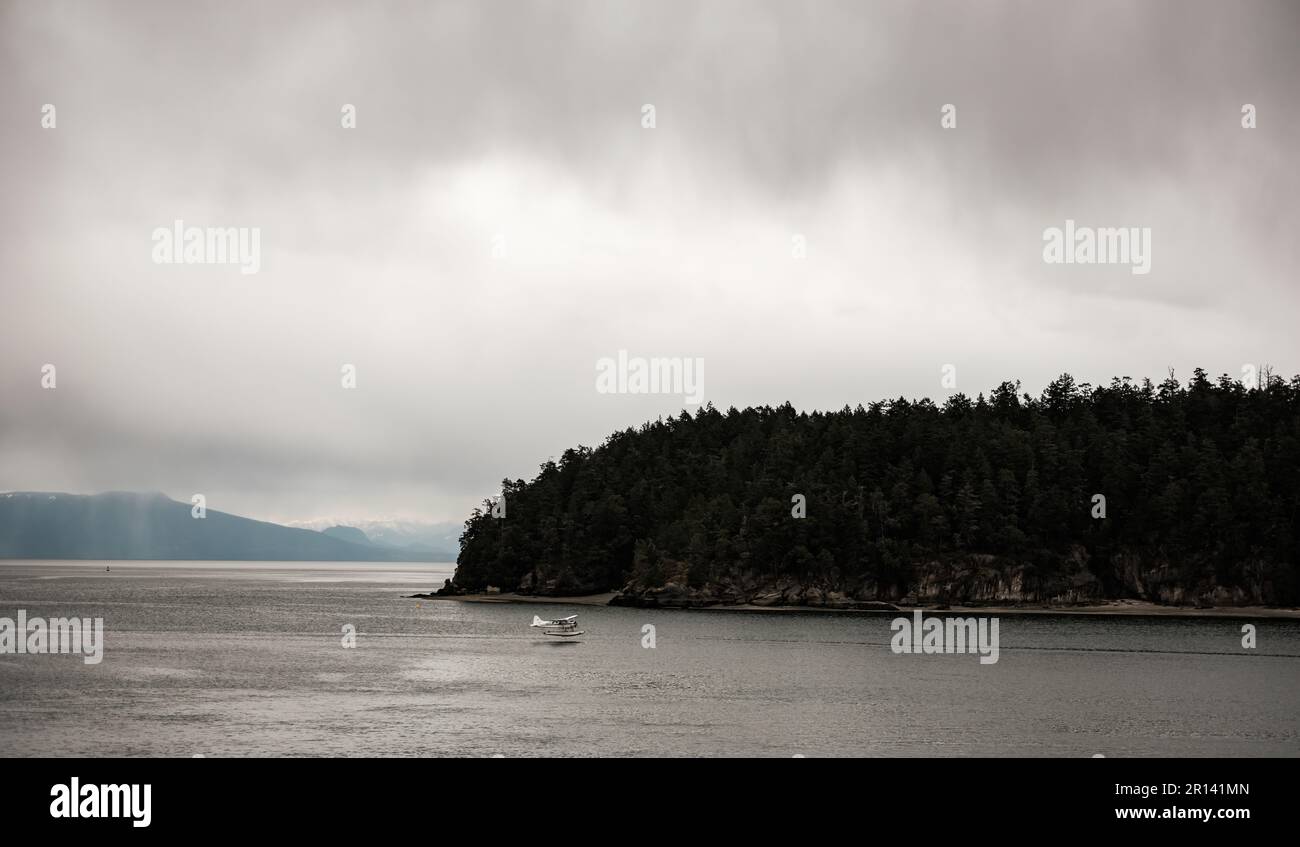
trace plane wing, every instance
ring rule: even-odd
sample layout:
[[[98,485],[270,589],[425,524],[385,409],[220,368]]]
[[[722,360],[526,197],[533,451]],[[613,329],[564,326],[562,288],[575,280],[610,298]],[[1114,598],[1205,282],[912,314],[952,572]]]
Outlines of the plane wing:
[[[543,620],[538,616],[535,615],[531,627],[549,627],[569,625],[576,625],[577,615],[570,616],[565,618],[554,620]]]

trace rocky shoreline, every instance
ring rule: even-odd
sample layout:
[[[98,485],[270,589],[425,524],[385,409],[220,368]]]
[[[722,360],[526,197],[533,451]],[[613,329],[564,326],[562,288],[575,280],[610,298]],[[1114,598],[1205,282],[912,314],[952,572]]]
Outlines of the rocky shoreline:
[[[645,609],[767,612],[896,613],[917,610],[1009,615],[1151,616],[1198,618],[1255,618],[1300,619],[1300,608],[1259,605],[1233,605],[1217,606],[1166,604],[1140,599],[1098,599],[1074,602],[943,602],[908,597],[896,602],[857,599],[834,591],[804,591],[799,596],[769,591],[747,599],[733,595],[699,592],[671,583],[660,588],[640,591],[609,591],[584,594],[557,595],[505,592],[467,592],[449,582],[439,591],[408,596],[414,599],[438,599],[477,603],[494,603],[632,607]]]
[[[436,596],[476,595],[476,599],[537,597],[539,602],[598,595],[609,598],[601,604],[641,608],[784,608],[842,611],[896,611],[903,608],[1112,609],[1122,604],[1183,611],[1291,609],[1277,602],[1280,596],[1273,581],[1261,571],[1251,571],[1250,579],[1237,586],[1218,585],[1213,575],[1199,577],[1165,562],[1144,564],[1134,556],[1116,556],[1105,582],[1087,567],[1084,551],[1078,548],[1063,567],[1049,569],[989,555],[972,555],[911,563],[904,580],[888,583],[866,578],[847,579],[834,572],[822,575],[761,575],[740,566],[702,585],[691,584],[691,568],[684,562],[661,560],[653,575],[635,572],[621,589],[574,580],[568,568],[552,574],[540,569],[526,575],[513,590],[481,586],[463,587],[448,579]]]
[[[855,597],[840,591],[826,590],[816,587],[794,586],[749,592],[741,592],[725,589],[691,589],[676,583],[668,583],[660,587],[638,590],[626,588],[611,599],[608,605],[644,608],[701,608],[724,607],[781,608],[803,608],[852,611],[898,611],[899,605],[891,602]]]

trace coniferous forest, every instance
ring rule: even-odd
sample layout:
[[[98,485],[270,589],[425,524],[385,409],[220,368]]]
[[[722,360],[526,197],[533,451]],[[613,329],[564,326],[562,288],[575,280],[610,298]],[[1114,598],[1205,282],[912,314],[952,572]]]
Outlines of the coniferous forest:
[[[535,479],[503,482],[504,509],[487,502],[466,521],[452,592],[488,589],[554,595],[622,591],[616,602],[681,606],[742,603],[863,607],[875,602],[1086,602],[1118,597],[1198,606],[1300,603],[1297,524],[1300,509],[1300,375],[1288,381],[1267,374],[1249,388],[1225,376],[1212,380],[1199,368],[1185,386],[1171,374],[1159,384],[1120,377],[1096,387],[1062,374],[1035,398],[1011,381],[973,399],[957,393],[941,404],[900,398],[833,412],[798,412],[789,405],[721,411],[710,406],[613,434],[597,448],[576,447],[542,466]]]

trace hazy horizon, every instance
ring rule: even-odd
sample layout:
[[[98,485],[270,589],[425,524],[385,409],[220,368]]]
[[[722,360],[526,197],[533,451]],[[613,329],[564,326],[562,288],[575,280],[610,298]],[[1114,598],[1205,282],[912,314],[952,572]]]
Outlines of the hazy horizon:
[[[232,512],[226,509],[213,509],[213,511],[294,528],[308,529],[319,532],[334,527],[351,527],[368,531],[378,528],[382,530],[413,531],[439,529],[463,525],[463,520],[440,521],[389,517],[321,516],[303,518],[283,519],[273,516]],[[134,491],[115,489],[96,491],[62,491],[46,489],[0,489],[0,497],[22,494],[60,496],[93,497],[103,495],[127,495],[148,497],[156,494],[185,505],[191,505],[188,496],[176,492],[156,491]]]

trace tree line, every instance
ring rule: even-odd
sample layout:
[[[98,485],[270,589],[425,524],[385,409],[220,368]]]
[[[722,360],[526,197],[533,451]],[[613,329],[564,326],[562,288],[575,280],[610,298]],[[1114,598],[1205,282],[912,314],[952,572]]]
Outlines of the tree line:
[[[578,446],[542,466],[533,480],[504,480],[501,503],[486,502],[466,521],[454,584],[467,591],[489,587],[553,594],[601,591],[678,581],[695,588],[746,578],[795,580],[895,599],[913,591],[925,564],[978,556],[1046,578],[1082,566],[1107,597],[1140,595],[1143,574],[1159,573],[1194,592],[1211,587],[1264,602],[1295,603],[1300,597],[1296,528],[1300,505],[1300,375],[1287,381],[1266,372],[1256,387],[1198,369],[1185,386],[1171,374],[1159,384],[1122,377],[1096,387],[1062,374],[1034,398],[1010,381],[974,398],[957,393],[943,401],[896,399],[828,412],[798,412],[790,404],[720,411],[712,406],[613,433],[597,448]]]

